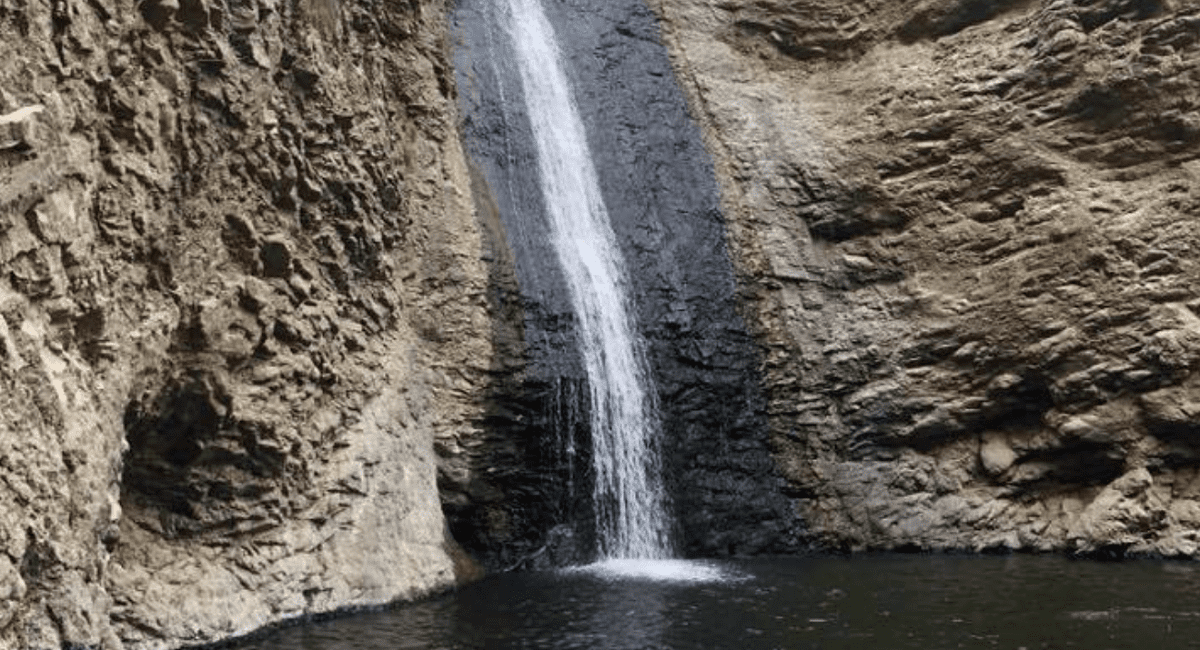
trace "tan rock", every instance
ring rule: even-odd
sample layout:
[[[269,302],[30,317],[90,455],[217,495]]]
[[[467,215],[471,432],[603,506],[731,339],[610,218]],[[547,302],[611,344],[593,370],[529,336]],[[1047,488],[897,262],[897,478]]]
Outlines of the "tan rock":
[[[985,471],[992,475],[997,475],[1001,474],[1010,468],[1016,460],[1017,456],[1003,435],[991,435],[986,437],[980,446],[979,457]]]
[[[702,0],[654,0],[677,71],[715,159],[732,251],[767,365],[765,379],[779,466],[796,490],[812,536],[854,548],[912,544],[945,548],[1095,549],[1102,547],[1171,554],[1195,553],[1184,525],[1162,516],[1168,496],[1125,497],[1116,487],[1150,473],[1155,484],[1182,481],[1200,460],[1195,444],[1197,312],[1198,289],[1194,135],[1183,116],[1200,110],[1200,92],[1191,73],[1200,65],[1200,42],[1186,33],[1196,9],[1172,5],[1115,19],[1096,5],[1075,1],[1025,3],[1002,11],[959,12],[957,2],[762,2],[715,6]],[[944,483],[987,503],[1017,491],[1023,498],[996,510],[983,505],[952,517],[926,519],[917,505],[909,513],[932,528],[919,536],[888,523],[907,514],[896,506],[925,489],[909,479],[929,459],[958,479]],[[874,348],[850,365],[821,349],[853,350]],[[1131,77],[1108,72],[1136,59],[1145,68]],[[820,421],[801,408],[815,395],[824,400]],[[1060,507],[1063,495],[1089,507],[1086,515]],[[795,445],[788,436],[798,429],[822,444]],[[1134,81],[1143,72],[1163,82],[1155,86]],[[887,258],[889,274],[869,270]],[[1137,54],[1118,43],[1145,43]]]
[[[4,115],[0,115],[0,150],[36,147],[39,143],[37,116],[45,111],[45,106],[38,104],[33,104],[18,109]]]
[[[102,0],[53,35],[51,6],[28,2],[12,8],[32,28],[0,43],[0,150],[0,549],[0,648],[162,649],[216,641],[290,618],[417,597],[451,586],[471,566],[447,535],[435,478],[439,464],[470,473],[469,450],[435,459],[432,440],[450,435],[473,442],[492,353],[484,296],[488,279],[457,137],[443,2],[430,0],[378,16],[371,29],[422,36],[400,40],[346,28],[339,14],[322,17],[268,11],[230,18],[203,2],[147,2],[137,11],[121,11]],[[276,70],[285,50],[318,63],[319,83]],[[418,334],[428,313],[437,313],[437,339]],[[233,24],[247,29],[242,50],[230,45]],[[445,391],[441,378],[453,369],[457,386]]]

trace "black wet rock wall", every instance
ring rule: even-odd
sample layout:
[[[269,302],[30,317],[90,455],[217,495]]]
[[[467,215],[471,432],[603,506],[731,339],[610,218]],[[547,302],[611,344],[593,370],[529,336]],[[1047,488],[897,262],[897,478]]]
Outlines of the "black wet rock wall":
[[[614,230],[622,250],[639,328],[645,338],[661,412],[665,471],[679,551],[688,557],[792,551],[798,526],[767,447],[766,405],[758,378],[759,354],[737,310],[737,290],[725,243],[724,223],[710,160],[659,39],[656,16],[639,0],[543,0],[565,58]],[[481,517],[451,518],[457,537],[486,557],[500,553],[508,562],[537,552],[560,559],[591,544],[588,432],[576,417],[562,433],[563,388],[584,381],[574,340],[574,321],[562,274],[548,240],[534,150],[518,78],[498,12],[505,3],[494,0],[461,0],[456,10],[457,66],[466,148],[480,171],[487,196],[476,198],[496,207],[510,256],[498,253],[492,263],[512,260],[516,289],[508,295],[523,304],[524,360],[492,399],[523,406],[513,417],[491,419],[488,427],[526,465],[507,468],[499,491],[525,496],[520,504],[504,499],[507,520],[538,527],[539,535],[511,535],[508,550],[481,547],[509,543],[481,529]]]

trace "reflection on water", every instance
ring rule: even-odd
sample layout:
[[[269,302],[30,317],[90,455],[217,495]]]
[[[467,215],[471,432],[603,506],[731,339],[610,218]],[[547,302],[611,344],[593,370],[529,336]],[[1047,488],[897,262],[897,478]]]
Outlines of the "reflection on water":
[[[613,636],[612,630],[621,630],[619,637],[620,643],[617,647],[640,648],[661,646],[667,626],[666,613],[666,596],[661,588],[648,588],[636,594],[621,590],[610,590],[601,593],[596,601],[589,604],[591,610],[584,624],[586,632],[578,641],[565,639],[562,645],[547,647],[605,647]],[[585,638],[589,639],[587,643],[581,643]]]
[[[499,575],[445,597],[399,609],[284,630],[238,647],[244,650],[553,649],[820,649],[965,648],[1076,648],[1090,650],[1141,648],[1171,649],[1200,647],[1200,564],[1149,561],[1101,563],[1037,556],[994,557],[892,555],[847,558],[821,557],[676,564],[670,571],[661,567],[631,575],[601,568]],[[723,579],[681,579],[691,570],[720,571]]]

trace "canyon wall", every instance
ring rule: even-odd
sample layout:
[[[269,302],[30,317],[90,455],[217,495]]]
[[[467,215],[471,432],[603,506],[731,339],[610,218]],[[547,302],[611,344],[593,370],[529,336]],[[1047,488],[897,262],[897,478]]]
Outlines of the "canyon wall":
[[[748,320],[761,344],[774,454],[807,525],[807,538],[822,547],[1056,550],[1111,555],[1129,552],[1195,557],[1200,547],[1200,247],[1200,10],[1192,3],[1161,0],[905,1],[759,0],[741,3],[694,0],[654,0],[680,78],[714,155]]]
[[[523,472],[546,449],[530,435],[525,330],[516,264],[481,169],[469,167],[459,142],[458,92],[446,41],[447,2],[311,0],[0,0],[0,274],[0,647],[146,649],[211,643],[285,619],[423,596],[476,571],[446,529],[485,548],[508,545],[518,559],[545,542]],[[705,156],[645,115],[617,120],[614,104],[669,104],[671,93],[628,80],[617,94],[586,83],[584,112],[615,130],[597,149],[614,186],[627,214],[619,236],[638,257],[652,352],[675,373],[666,382],[677,503],[690,552],[707,555],[797,548],[918,548],[1200,554],[1200,230],[1200,9],[1182,0],[753,0],[653,0],[674,67],[716,169],[727,242],[717,241],[717,195],[695,175],[694,206],[665,202],[661,213],[638,213],[638,202],[672,171],[647,159],[647,141]],[[552,10],[596,56],[578,55],[577,68],[601,80],[621,69],[668,77],[662,55],[621,48],[658,39],[641,8],[565,1]],[[737,281],[701,276],[688,248],[671,248],[673,229],[708,251],[728,247]],[[543,386],[542,401],[574,394],[569,383]],[[713,289],[723,310],[739,304],[740,318],[707,309]],[[775,467],[763,461],[763,416]],[[748,485],[760,497],[740,509]]]
[[[0,8],[0,227],[0,648],[168,648],[216,641],[278,620],[420,596],[448,586],[473,567],[447,536],[436,482],[466,473],[492,371],[493,345],[485,294],[489,280],[460,145],[442,2],[211,0],[3,0]]]

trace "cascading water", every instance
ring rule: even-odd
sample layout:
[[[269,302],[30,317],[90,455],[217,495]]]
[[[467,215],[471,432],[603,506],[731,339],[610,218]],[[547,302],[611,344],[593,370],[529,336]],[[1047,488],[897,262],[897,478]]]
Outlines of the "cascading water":
[[[662,558],[793,551],[795,512],[770,458],[765,400],[758,386],[759,351],[737,312],[738,296],[711,164],[659,38],[657,18],[644,0],[454,0],[455,67],[464,143],[473,163],[473,197],[490,242],[487,257],[493,269],[487,297],[499,324],[492,334],[500,350],[485,425],[489,442],[479,447],[472,482],[447,495],[447,520],[455,538],[494,567],[550,568],[609,559],[596,569],[647,575],[672,568]]]
[[[578,336],[590,392],[590,418],[595,476],[594,501],[600,557],[604,559],[649,559],[670,557],[670,541],[657,445],[658,415],[644,352],[627,301],[622,257],[610,224],[587,143],[585,129],[574,102],[552,26],[537,0],[507,0],[509,27],[536,147],[541,187],[550,222],[549,236],[564,273],[578,325]]]

